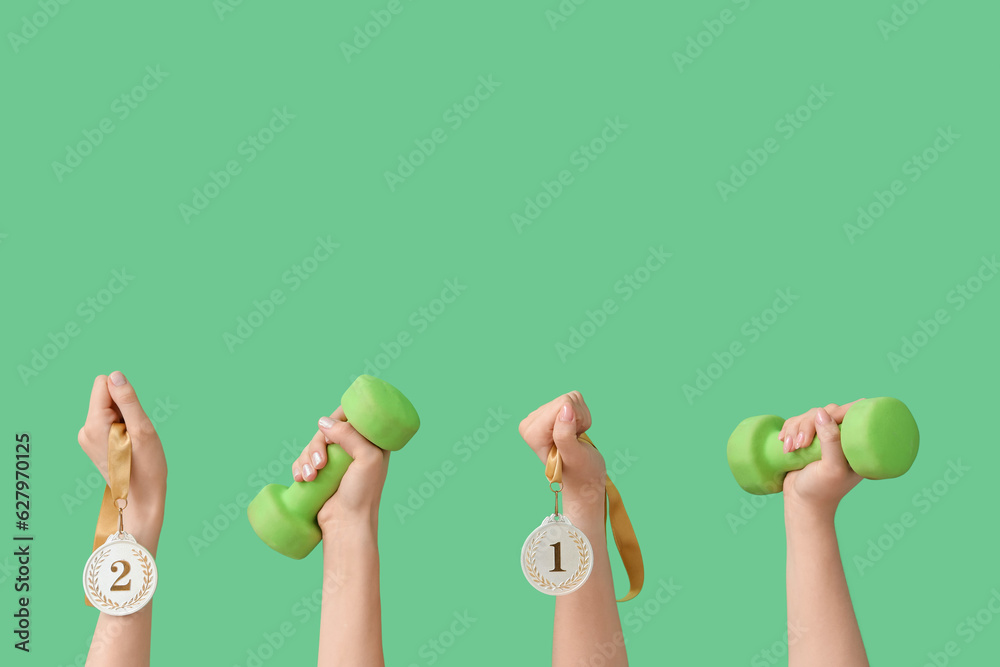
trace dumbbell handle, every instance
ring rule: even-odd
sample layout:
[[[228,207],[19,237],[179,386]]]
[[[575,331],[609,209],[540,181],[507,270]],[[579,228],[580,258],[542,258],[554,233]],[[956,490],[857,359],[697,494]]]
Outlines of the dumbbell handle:
[[[317,471],[316,478],[308,482],[296,481],[289,486],[282,499],[286,507],[302,516],[315,516],[330,497],[336,493],[349,466],[353,460],[339,444],[329,444],[327,448],[327,462],[325,466]]]
[[[777,438],[785,421],[775,417],[775,427],[768,431],[765,439],[764,454],[767,461],[778,471],[782,473],[799,470],[811,463],[820,460],[822,452],[819,437],[815,436],[809,445],[788,453],[783,451],[783,442]]]

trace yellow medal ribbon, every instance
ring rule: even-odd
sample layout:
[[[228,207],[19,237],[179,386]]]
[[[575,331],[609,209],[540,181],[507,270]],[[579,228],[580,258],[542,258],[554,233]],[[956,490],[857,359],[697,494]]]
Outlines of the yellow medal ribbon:
[[[605,519],[610,519],[614,540],[628,575],[630,587],[629,592],[618,602],[624,602],[632,599],[638,595],[642,587],[644,578],[644,568],[641,553],[634,529],[626,511],[620,494],[609,476],[605,484]],[[545,473],[550,483],[562,483],[562,460],[557,448],[553,446],[549,451]],[[596,447],[587,434],[580,434],[577,439]]]
[[[110,429],[108,448],[108,475],[110,484],[106,485],[96,528],[93,549],[95,551],[104,544],[109,536],[118,531],[120,514],[118,501],[122,501],[121,510],[126,506],[130,481],[132,445],[125,423],[114,423]],[[88,599],[85,604],[93,606]]]

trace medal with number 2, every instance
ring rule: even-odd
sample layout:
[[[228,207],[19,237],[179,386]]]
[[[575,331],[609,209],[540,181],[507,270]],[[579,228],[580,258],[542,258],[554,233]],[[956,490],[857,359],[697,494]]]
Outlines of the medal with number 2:
[[[593,565],[593,556],[590,542],[584,533],[572,524],[569,518],[559,512],[559,495],[563,486],[558,482],[550,482],[550,489],[555,493],[555,512],[543,520],[540,526],[529,535],[522,548],[521,557],[522,570],[529,583],[538,590],[549,595],[557,596],[569,594],[581,587],[589,578]]]
[[[107,487],[98,526],[98,540],[102,534],[102,522],[113,519],[113,510],[117,509],[118,531],[110,533],[105,541],[96,545],[83,570],[83,586],[89,603],[104,613],[116,616],[129,615],[142,609],[152,598],[157,584],[157,569],[153,558],[149,551],[124,530],[123,513],[128,504],[127,498],[131,463],[131,443],[123,424],[114,424],[109,441],[109,476],[111,484]]]

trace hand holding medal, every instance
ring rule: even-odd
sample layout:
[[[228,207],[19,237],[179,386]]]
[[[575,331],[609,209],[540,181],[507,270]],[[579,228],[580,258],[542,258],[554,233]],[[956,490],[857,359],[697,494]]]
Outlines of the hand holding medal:
[[[88,604],[107,614],[118,616],[136,613],[149,602],[156,588],[157,576],[154,557],[162,524],[166,487],[166,463],[161,443],[151,422],[143,410],[132,387],[119,371],[107,376],[99,376],[94,384],[86,423],[79,433],[80,445],[104,477],[107,484],[98,521],[92,553],[84,569],[83,582]]]
[[[555,498],[554,511],[527,538],[522,548],[521,559],[522,571],[530,584],[543,593],[559,596],[574,592],[586,583],[594,567],[595,557],[590,540],[596,540],[602,555],[606,547],[605,524],[609,514],[616,544],[622,556],[630,581],[630,591],[621,601],[629,600],[637,595],[642,586],[643,572],[642,561],[635,535],[617,490],[607,476],[603,458],[585,432],[591,425],[591,414],[580,393],[575,391],[558,398],[532,412],[520,424],[519,433],[545,464],[545,474]],[[562,512],[559,503],[560,493],[563,497]]]

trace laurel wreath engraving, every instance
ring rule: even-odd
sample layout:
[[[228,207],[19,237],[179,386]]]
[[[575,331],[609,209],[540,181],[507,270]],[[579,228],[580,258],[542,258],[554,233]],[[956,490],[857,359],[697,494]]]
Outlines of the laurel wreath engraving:
[[[564,582],[558,584],[553,582],[540,573],[535,566],[535,558],[538,550],[542,543],[547,531],[543,531],[530,543],[525,562],[525,568],[530,580],[541,587],[557,591],[572,589],[586,578],[590,568],[590,554],[582,538],[578,532],[570,530],[569,535],[578,549],[579,559],[579,566],[572,576]]]
[[[98,587],[98,580],[97,575],[106,559],[110,554],[110,549],[107,549],[93,561],[87,572],[88,593],[92,601],[114,611],[127,610],[143,599],[149,591],[152,583],[153,573],[153,565],[143,553],[136,549],[131,549],[132,553],[139,562],[143,575],[143,583],[138,593],[124,603],[119,603],[105,597]]]

